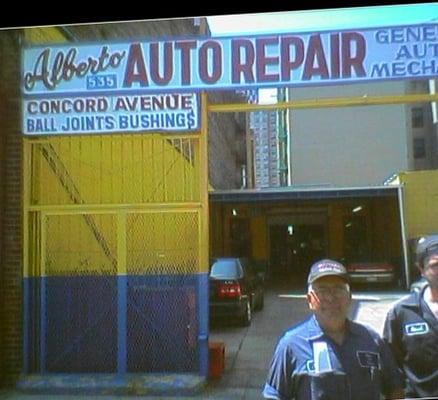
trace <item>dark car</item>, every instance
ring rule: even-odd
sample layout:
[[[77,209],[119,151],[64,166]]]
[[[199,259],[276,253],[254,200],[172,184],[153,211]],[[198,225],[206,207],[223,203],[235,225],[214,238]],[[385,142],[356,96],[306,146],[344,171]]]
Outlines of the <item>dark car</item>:
[[[263,279],[256,272],[253,265],[246,258],[227,258],[216,258],[212,261],[209,278],[209,303],[210,315],[212,319],[226,317],[236,317],[244,327],[250,325],[252,318],[252,311],[263,309],[264,303],[264,290]]]

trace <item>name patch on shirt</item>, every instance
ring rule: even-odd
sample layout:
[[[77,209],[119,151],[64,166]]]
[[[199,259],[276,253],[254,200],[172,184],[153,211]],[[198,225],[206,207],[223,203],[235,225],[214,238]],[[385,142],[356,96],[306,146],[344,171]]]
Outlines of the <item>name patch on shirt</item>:
[[[366,351],[357,351],[357,356],[359,363],[361,367],[372,368],[379,368],[380,362],[380,358],[378,353]]]
[[[429,325],[425,322],[419,322],[421,323],[416,323],[408,324],[404,326],[405,329],[405,333],[409,336],[426,334],[429,330]]]

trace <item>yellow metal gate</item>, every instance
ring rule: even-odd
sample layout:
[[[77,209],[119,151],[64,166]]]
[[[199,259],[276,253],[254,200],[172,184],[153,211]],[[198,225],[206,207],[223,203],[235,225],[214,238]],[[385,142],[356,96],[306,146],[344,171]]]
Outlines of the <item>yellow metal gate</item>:
[[[25,139],[24,166],[24,278],[24,333],[25,373],[68,372],[197,372],[206,376],[208,365],[208,309],[207,292],[208,252],[206,140],[205,134],[172,136],[159,134],[75,136]],[[202,118],[206,122],[206,110]]]

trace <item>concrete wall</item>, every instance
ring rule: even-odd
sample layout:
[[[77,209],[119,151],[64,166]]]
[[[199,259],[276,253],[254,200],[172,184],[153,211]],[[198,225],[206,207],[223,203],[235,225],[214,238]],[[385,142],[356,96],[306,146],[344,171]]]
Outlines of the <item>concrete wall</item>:
[[[389,176],[401,170],[409,169],[408,156],[407,117],[404,105],[385,105],[383,106],[370,106],[297,110],[290,111],[291,142],[291,171],[293,184],[331,184],[345,186],[360,186],[380,184]],[[400,82],[373,84],[359,84],[331,87],[318,87],[302,89],[291,89],[290,94],[291,100],[331,97],[373,96],[405,93],[405,84]]]
[[[438,167],[435,161],[436,155],[436,135],[435,137],[432,116],[432,109],[429,103],[416,103],[414,104],[406,104],[405,106],[407,118],[408,138],[408,148],[409,170],[422,170],[436,168]],[[413,94],[425,94],[429,93],[428,80],[411,81],[407,85],[407,90]],[[425,153],[423,157],[414,158],[414,139],[422,139],[425,143]],[[421,109],[423,116],[423,127],[414,127],[412,121],[413,109]]]

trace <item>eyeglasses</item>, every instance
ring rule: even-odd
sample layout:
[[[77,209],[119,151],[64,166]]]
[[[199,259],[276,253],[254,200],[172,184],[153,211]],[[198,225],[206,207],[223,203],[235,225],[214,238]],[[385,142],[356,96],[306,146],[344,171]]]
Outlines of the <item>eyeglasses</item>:
[[[320,298],[326,299],[330,296],[334,297],[339,299],[345,297],[349,292],[349,288],[345,286],[339,286],[337,287],[329,287],[331,288],[325,287],[313,288],[313,292]]]

